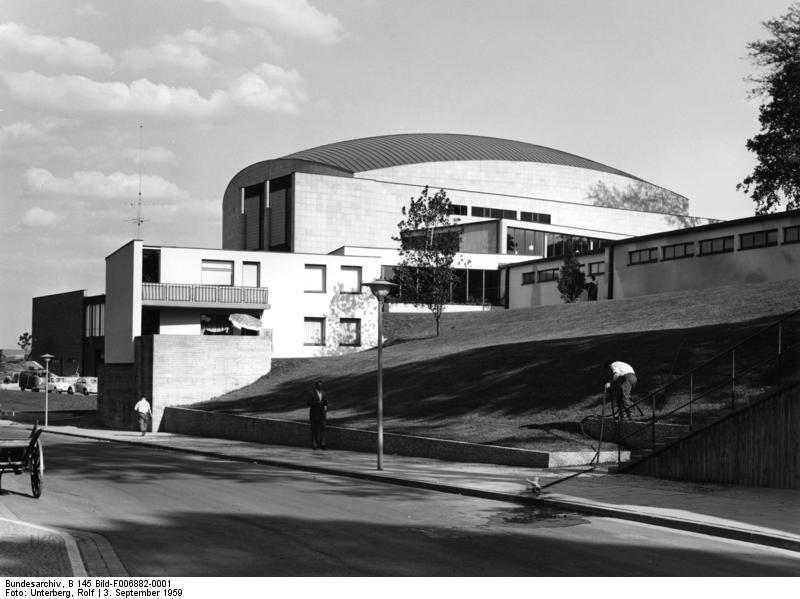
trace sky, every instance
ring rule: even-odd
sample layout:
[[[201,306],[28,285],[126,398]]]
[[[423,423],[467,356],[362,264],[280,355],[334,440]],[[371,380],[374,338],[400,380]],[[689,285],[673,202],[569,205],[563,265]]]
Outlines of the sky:
[[[753,215],[754,203],[735,187],[756,164],[744,143],[758,131],[758,98],[751,97],[748,76],[757,72],[747,55],[746,43],[767,37],[762,21],[786,14],[790,1],[763,0],[253,0],[0,0],[0,348],[16,348],[19,334],[30,330],[32,297],[82,289],[93,295],[104,291],[105,257],[135,237],[156,245],[221,248],[221,199],[229,179],[248,164],[337,141],[384,134],[423,132],[475,134],[512,139],[555,148],[609,165],[688,197],[692,215],[725,220]]]

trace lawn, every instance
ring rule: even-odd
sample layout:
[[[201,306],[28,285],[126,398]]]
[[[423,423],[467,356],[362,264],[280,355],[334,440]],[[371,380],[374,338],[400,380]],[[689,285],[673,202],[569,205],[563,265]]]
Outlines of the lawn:
[[[580,420],[599,411],[602,401],[602,387],[608,376],[603,364],[608,357],[632,363],[639,376],[638,396],[645,394],[777,319],[778,315],[800,308],[800,279],[786,282],[717,288],[700,292],[677,293],[608,302],[581,303],[521,310],[444,315],[441,336],[435,337],[432,316],[387,314],[385,331],[388,341],[384,351],[384,424],[387,432],[545,450],[572,449],[591,446],[594,442],[580,435]],[[272,372],[251,385],[194,407],[231,413],[303,421],[307,418],[304,394],[319,377],[329,394],[331,425],[375,430],[376,351],[372,350],[349,356],[275,360]]]

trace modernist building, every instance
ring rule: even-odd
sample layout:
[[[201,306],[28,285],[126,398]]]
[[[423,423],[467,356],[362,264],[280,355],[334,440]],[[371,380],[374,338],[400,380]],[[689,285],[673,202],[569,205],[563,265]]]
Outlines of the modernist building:
[[[124,426],[133,421],[132,405],[142,393],[152,400],[157,428],[165,406],[200,401],[252,382],[269,371],[271,358],[341,354],[375,346],[377,302],[361,284],[390,274],[399,260],[395,238],[404,207],[426,187],[446,190],[455,215],[464,226],[461,257],[467,260],[462,284],[453,288],[449,310],[512,306],[513,264],[560,258],[568,244],[585,252],[607,252],[615,243],[641,234],[660,235],[691,223],[683,211],[672,215],[669,206],[687,206],[685,198],[611,167],[561,151],[516,141],[464,135],[415,134],[377,137],[336,143],[249,165],[232,178],[222,200],[222,249],[151,246],[137,240],[126,244],[106,258],[106,295],[92,302],[104,326],[104,363],[100,373],[100,410],[107,425]],[[598,187],[620,193],[635,187],[653,199],[633,206],[607,201],[593,192]],[[233,327],[232,314],[243,314],[260,319],[264,330],[252,331]],[[34,320],[45,323],[47,315],[37,309]],[[394,303],[392,309],[413,309]]]

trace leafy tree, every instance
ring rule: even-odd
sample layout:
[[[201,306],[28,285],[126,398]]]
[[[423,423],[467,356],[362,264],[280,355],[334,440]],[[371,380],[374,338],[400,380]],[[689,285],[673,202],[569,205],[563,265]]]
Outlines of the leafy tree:
[[[567,303],[573,302],[579,298],[585,288],[585,274],[581,271],[579,262],[573,251],[573,249],[570,244],[566,249],[564,256],[563,263],[560,269],[557,287],[562,299]]]
[[[32,343],[32,337],[28,331],[19,336],[18,341],[18,345],[23,351],[23,359],[28,360],[30,356],[31,349]]]
[[[746,142],[746,148],[757,156],[757,163],[752,173],[736,186],[750,195],[756,205],[756,214],[766,214],[778,208],[785,202],[787,210],[800,208],[800,3],[791,5],[786,15],[762,23],[773,38],[753,42],[747,45],[754,63],[762,69],[762,74],[750,78],[755,85],[751,96],[766,98],[759,110],[760,132]]]
[[[628,185],[622,189],[615,186],[610,187],[602,181],[598,181],[595,185],[591,186],[587,193],[587,198],[595,206],[654,212],[664,214],[668,223],[677,227],[689,227],[703,224],[704,219],[688,216],[689,200],[685,197],[670,191],[642,181],[638,181]]]
[[[457,224],[459,220],[451,215],[451,203],[443,189],[431,196],[427,185],[418,198],[411,198],[410,205],[402,209],[404,219],[398,223],[399,236],[392,238],[400,243],[400,261],[394,270],[395,274],[394,281],[400,285],[402,299],[418,306],[424,306],[430,310],[436,320],[436,335],[440,335],[440,320],[445,306],[451,299],[451,288],[461,280],[458,273],[454,268],[456,255],[459,250],[463,228]],[[461,261],[458,266],[467,266],[467,261]]]

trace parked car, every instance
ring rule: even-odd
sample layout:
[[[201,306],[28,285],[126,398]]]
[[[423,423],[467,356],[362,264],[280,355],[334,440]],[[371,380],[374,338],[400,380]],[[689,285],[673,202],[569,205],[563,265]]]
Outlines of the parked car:
[[[49,392],[57,392],[60,394],[65,392],[69,394],[73,394],[75,389],[75,384],[77,380],[77,377],[73,377],[51,376],[50,382],[48,385]]]
[[[44,390],[46,385],[46,379],[47,375],[46,371],[30,370],[20,372],[19,379],[19,386],[21,390],[31,389],[33,391],[37,391]]]
[[[97,377],[80,377],[75,381],[74,388],[74,392],[78,393],[82,393],[85,395],[92,393],[97,393]]]

